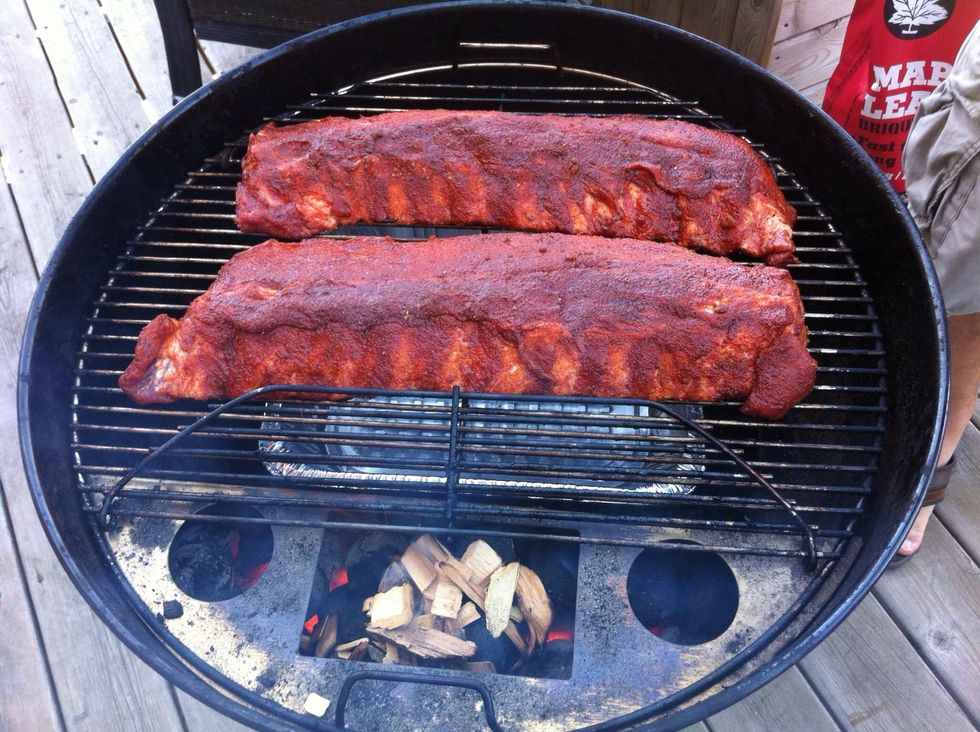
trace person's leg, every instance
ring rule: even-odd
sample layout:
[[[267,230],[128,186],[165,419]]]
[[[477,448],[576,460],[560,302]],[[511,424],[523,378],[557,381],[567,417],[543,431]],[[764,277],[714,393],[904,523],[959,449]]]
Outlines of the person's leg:
[[[951,382],[947,423],[938,464],[945,465],[950,461],[974,410],[980,385],[980,313],[948,316],[949,340],[951,359]],[[935,506],[928,506],[921,509],[898,553],[902,555],[908,555],[916,551],[921,543],[925,529]]]

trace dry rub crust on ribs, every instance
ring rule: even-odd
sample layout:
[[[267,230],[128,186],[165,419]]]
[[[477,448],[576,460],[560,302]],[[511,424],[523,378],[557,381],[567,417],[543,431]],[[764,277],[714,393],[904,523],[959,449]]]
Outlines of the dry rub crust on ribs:
[[[814,383],[816,365],[806,349],[807,334],[799,292],[788,271],[762,266],[749,267],[658,243],[556,234],[495,234],[405,242],[373,237],[281,243],[272,240],[235,255],[179,321],[160,314],[141,331],[134,359],[118,382],[127,395],[142,403],[234,397],[259,386],[278,383],[448,391],[454,383],[469,391],[616,396],[699,401],[746,399],[743,412],[776,420],[806,395]]]
[[[741,137],[675,120],[652,120],[638,116],[590,117],[434,110],[388,113],[356,119],[335,117],[283,127],[268,126],[251,136],[237,193],[237,222],[242,231],[262,233],[282,239],[298,239],[343,225],[387,221],[410,225],[481,225],[518,230],[597,235],[669,242],[722,255],[739,251],[778,266],[794,260],[792,234],[796,213],[784,198],[769,167]]]

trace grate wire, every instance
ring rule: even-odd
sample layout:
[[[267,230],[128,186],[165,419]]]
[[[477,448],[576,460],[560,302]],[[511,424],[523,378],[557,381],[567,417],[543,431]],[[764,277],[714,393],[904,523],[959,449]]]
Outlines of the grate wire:
[[[543,399],[521,410],[478,407],[479,427],[458,424],[460,444],[466,447],[447,510],[447,486],[419,480],[419,475],[377,477],[349,469],[398,469],[425,473],[458,463],[448,455],[451,405],[443,403],[380,403],[367,397],[336,403],[243,404],[196,433],[120,491],[112,514],[119,519],[147,516],[207,519],[194,511],[218,500],[270,507],[266,522],[310,526],[386,525],[452,533],[474,523],[513,537],[549,533],[575,541],[646,544],[663,538],[664,529],[686,532],[714,551],[800,558],[798,528],[777,502],[717,450],[683,431],[669,431],[669,420],[653,411],[556,413],[542,408]],[[815,196],[761,144],[748,140],[772,168],[780,187],[799,214],[794,233],[799,263],[789,266],[804,301],[811,350],[819,364],[816,386],[810,396],[776,424],[742,416],[735,402],[697,404],[698,423],[762,474],[805,521],[815,540],[817,557],[826,562],[839,557],[864,509],[881,450],[887,383],[884,352],[873,301],[846,242]],[[72,404],[74,465],[87,511],[97,516],[112,485],[149,453],[216,406],[189,402],[143,408],[130,402],[116,385],[142,327],[160,311],[179,318],[193,298],[204,292],[228,257],[265,239],[235,229],[234,199],[247,133],[208,159],[151,212],[103,282],[82,338]],[[486,64],[453,71],[438,70],[367,82],[333,92],[314,93],[273,120],[283,125],[336,114],[349,116],[405,109],[496,109],[534,114],[631,114],[684,120],[746,136],[691,100],[680,100],[646,87],[541,68],[487,68]],[[301,459],[335,475],[328,480],[269,472],[269,440],[311,444],[319,454]],[[353,226],[322,237],[385,233],[406,241],[487,230],[468,227],[443,229],[378,226]],[[654,494],[637,489],[649,481],[652,464],[658,481],[683,488],[671,494]],[[366,449],[370,457],[338,456],[333,448],[344,445]],[[414,458],[379,457],[382,451],[418,451]],[[279,453],[276,464],[302,461]]]

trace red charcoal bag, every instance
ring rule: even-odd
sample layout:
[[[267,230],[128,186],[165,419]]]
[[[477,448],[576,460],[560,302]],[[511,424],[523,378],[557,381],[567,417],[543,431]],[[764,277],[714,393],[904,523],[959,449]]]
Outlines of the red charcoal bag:
[[[905,183],[902,167],[902,153],[909,129],[920,102],[948,76],[958,49],[980,16],[980,0],[857,0],[846,31],[840,60],[828,84],[822,108],[852,135],[882,170],[899,192],[905,192]]]

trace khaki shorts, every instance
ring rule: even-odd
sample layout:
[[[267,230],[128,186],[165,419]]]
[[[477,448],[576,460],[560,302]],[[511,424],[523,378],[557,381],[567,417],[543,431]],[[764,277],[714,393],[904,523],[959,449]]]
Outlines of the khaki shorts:
[[[903,155],[909,208],[924,237],[938,275],[948,315],[960,315],[980,312],[980,23],[967,38],[958,55],[951,74],[919,107]]]

